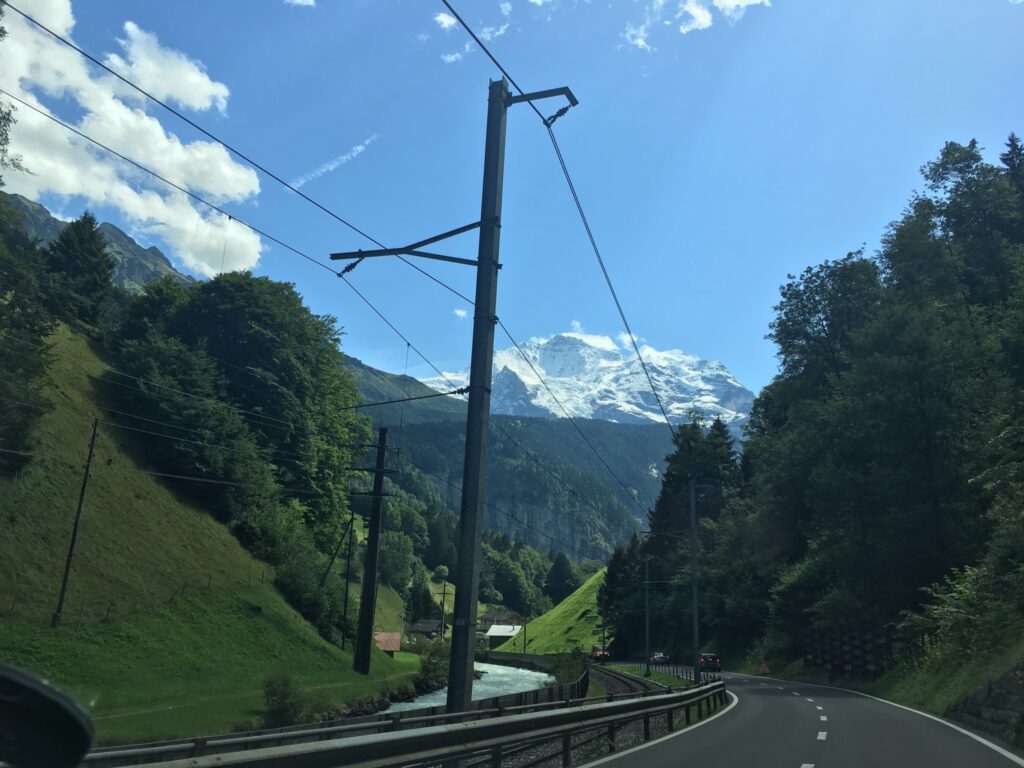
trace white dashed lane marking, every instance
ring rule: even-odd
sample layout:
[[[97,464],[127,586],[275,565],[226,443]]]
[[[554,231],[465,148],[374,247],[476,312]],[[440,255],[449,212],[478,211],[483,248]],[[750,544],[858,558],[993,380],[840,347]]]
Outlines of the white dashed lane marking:
[[[827,732],[825,731],[819,731],[817,735],[817,740],[822,740],[822,741],[826,740],[827,736]]]
[[[828,720],[828,717],[824,715],[821,715],[820,717],[820,721],[824,722]]]
[[[821,705],[817,705],[816,708],[816,709],[820,711],[824,709],[823,708]]]
[[[814,701],[814,699],[809,697],[808,696],[807,701],[813,703]]]
[[[815,764],[803,763],[800,768],[815,768]]]

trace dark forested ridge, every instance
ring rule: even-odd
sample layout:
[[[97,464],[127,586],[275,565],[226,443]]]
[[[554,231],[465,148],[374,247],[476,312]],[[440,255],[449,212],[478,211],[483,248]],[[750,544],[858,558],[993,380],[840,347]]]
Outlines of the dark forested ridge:
[[[191,282],[192,278],[178,272],[164,254],[156,247],[144,248],[128,235],[112,224],[104,222],[99,225],[99,231],[106,243],[108,253],[114,260],[114,284],[133,294],[139,294],[147,282],[167,276],[183,282]],[[40,241],[42,245],[47,246],[57,239],[67,223],[52,216],[46,208],[20,195],[0,192],[0,196],[13,211],[17,212],[19,225],[30,237]]]
[[[682,426],[651,520],[651,536],[613,553],[604,594],[619,653],[633,654],[643,647],[637,616],[644,556],[648,556],[656,594],[655,646],[690,654],[688,484],[696,476],[701,572],[701,625],[707,644],[742,655],[829,664],[843,673],[870,674],[891,661],[884,646],[875,653],[823,656],[829,637],[865,632],[902,643],[901,658],[940,672],[1011,647],[1024,633],[1024,147],[1012,134],[997,163],[986,162],[977,144],[946,143],[937,159],[922,168],[926,191],[913,196],[900,217],[888,227],[876,256],[858,252],[809,268],[784,284],[769,335],[778,348],[779,373],[757,398],[741,457],[720,424]]]

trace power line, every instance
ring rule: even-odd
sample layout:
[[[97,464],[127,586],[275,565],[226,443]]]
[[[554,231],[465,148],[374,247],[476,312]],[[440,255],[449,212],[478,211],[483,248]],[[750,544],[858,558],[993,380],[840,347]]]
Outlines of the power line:
[[[545,126],[578,212],[599,265],[614,302],[649,385],[667,425],[675,439],[675,429],[670,420],[626,317],[583,208],[567,165],[562,154],[552,127],[555,118],[545,118],[530,100],[529,104]],[[525,95],[524,91],[454,9],[448,0],[441,0],[446,8],[453,14],[460,24],[508,80],[520,95]]]
[[[387,248],[384,244],[334,211],[308,195],[276,173],[217,136],[193,120],[144,89],[84,50],[15,6],[5,2],[5,5],[31,23],[156,104],[160,106],[233,154],[246,162],[343,225],[381,248]],[[465,301],[471,301],[459,291],[399,254],[399,260]],[[12,98],[17,98],[8,94]]]
[[[145,172],[212,209],[232,218],[238,223],[341,278],[345,283],[365,304],[429,366],[458,393],[459,389],[451,379],[422,352],[371,302],[348,279],[343,273],[335,271],[325,264],[237,217],[233,217],[225,211],[202,197],[170,181],[148,168],[105,145],[50,114],[0,88],[0,92],[137,168]],[[110,372],[185,396],[216,403],[224,407],[262,419],[278,422],[282,428],[296,429],[292,423],[226,404],[221,401],[192,394],[166,385],[162,385],[132,374],[128,374],[106,366]],[[550,472],[540,459],[529,451],[501,426],[492,422],[495,429],[502,434],[527,455],[534,459],[545,471]],[[242,419],[258,426],[275,426],[247,419],[243,415]],[[118,386],[135,389],[115,382],[109,382]]]
[[[231,214],[197,194],[167,179],[154,171],[80,131],[59,118],[0,88],[1,93],[104,150],[204,205],[301,257],[341,278],[345,283],[361,300],[429,366],[454,389],[458,389],[453,381],[448,377],[384,316],[382,312],[365,297],[348,279],[343,272],[337,272],[327,265],[238,217]],[[495,424],[495,428],[527,455],[539,463],[545,470],[549,472],[541,460],[525,448],[502,427]],[[207,399],[163,385],[109,368],[113,373],[142,381],[153,386],[162,387],[186,396]],[[293,429],[295,427],[289,423],[260,414],[224,404],[219,401],[212,401],[243,413],[248,413],[259,418],[277,421]],[[474,303],[451,287],[414,265],[409,264],[425,275],[471,304]],[[64,42],[66,41],[29,17],[25,17]],[[69,42],[67,43],[91,60],[93,59]],[[236,152],[241,157],[252,163],[246,156]],[[26,16],[13,6],[9,6],[20,14]],[[225,148],[234,150],[224,143]],[[378,241],[367,238],[379,245]],[[163,104],[159,100],[153,99],[158,103]],[[207,134],[218,141],[212,134]],[[130,85],[130,81],[124,80]]]
[[[545,380],[540,374],[523,350],[520,345],[512,336],[499,317],[498,325],[515,347],[523,359],[551,397],[559,407],[567,419],[604,467],[615,480],[633,503],[637,502],[632,494],[586,435],[562,403],[555,395]]]
[[[7,4],[10,8],[27,20],[154,102],[164,108],[231,152],[263,172],[290,190],[381,248],[386,248],[382,243],[309,196],[239,150],[225,142],[189,118],[123,76],[70,41],[47,27],[13,5]],[[192,192],[81,132],[65,122],[0,88],[0,92],[116,156],[122,160],[160,180],[184,194],[248,228],[254,232],[333,273],[332,269],[265,232],[258,229]],[[344,270],[338,274],[353,291],[429,365],[454,388],[454,384],[398,331],[348,280]],[[400,260],[470,304],[475,303],[460,292],[403,257],[399,256]],[[521,94],[522,89],[490,53],[449,4],[444,4],[452,11],[474,39],[509,79]],[[625,488],[601,456],[594,452],[621,486]],[[511,435],[499,428],[514,444],[520,445]],[[530,101],[530,106],[543,121],[543,116]]]
[[[629,324],[617,294],[578,196],[568,168],[565,162],[551,126],[547,125],[547,130],[575,204],[580,218],[586,231],[590,243],[627,334],[664,419],[674,439],[676,435],[676,431],[670,420],[646,363],[640,351],[638,344]]]
[[[353,231],[381,247],[385,247],[369,235],[336,213],[327,208],[239,150],[219,138],[188,117],[122,75],[69,40],[10,3],[5,1],[6,6],[34,25],[73,50],[142,95],[157,104],[209,138],[227,149],[234,154],[332,217]]]

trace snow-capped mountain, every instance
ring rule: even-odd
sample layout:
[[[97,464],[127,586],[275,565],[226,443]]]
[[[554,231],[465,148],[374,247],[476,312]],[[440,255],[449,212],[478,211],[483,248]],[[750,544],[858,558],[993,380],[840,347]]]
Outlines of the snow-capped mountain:
[[[632,423],[661,422],[663,418],[631,345],[622,346],[609,337],[573,331],[560,333],[546,339],[534,339],[520,346],[536,373],[515,348],[495,351],[491,406],[493,413],[528,416],[564,417],[555,397],[571,416]],[[641,352],[670,419],[674,422],[686,421],[692,411],[700,411],[708,420],[718,416],[729,425],[745,420],[753,402],[753,393],[743,387],[720,362],[704,360],[677,350],[658,350],[642,344]],[[460,387],[468,384],[469,373],[468,369],[455,373],[421,380],[439,392],[451,389],[449,381]],[[545,388],[537,374],[544,378],[554,397]]]

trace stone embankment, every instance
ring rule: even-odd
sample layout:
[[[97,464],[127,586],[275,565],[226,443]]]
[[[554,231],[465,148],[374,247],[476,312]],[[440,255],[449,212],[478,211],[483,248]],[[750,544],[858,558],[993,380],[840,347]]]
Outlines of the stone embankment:
[[[1024,661],[1018,663],[1002,676],[981,686],[965,698],[955,703],[947,712],[947,716],[966,725],[1017,746],[1024,746]]]

